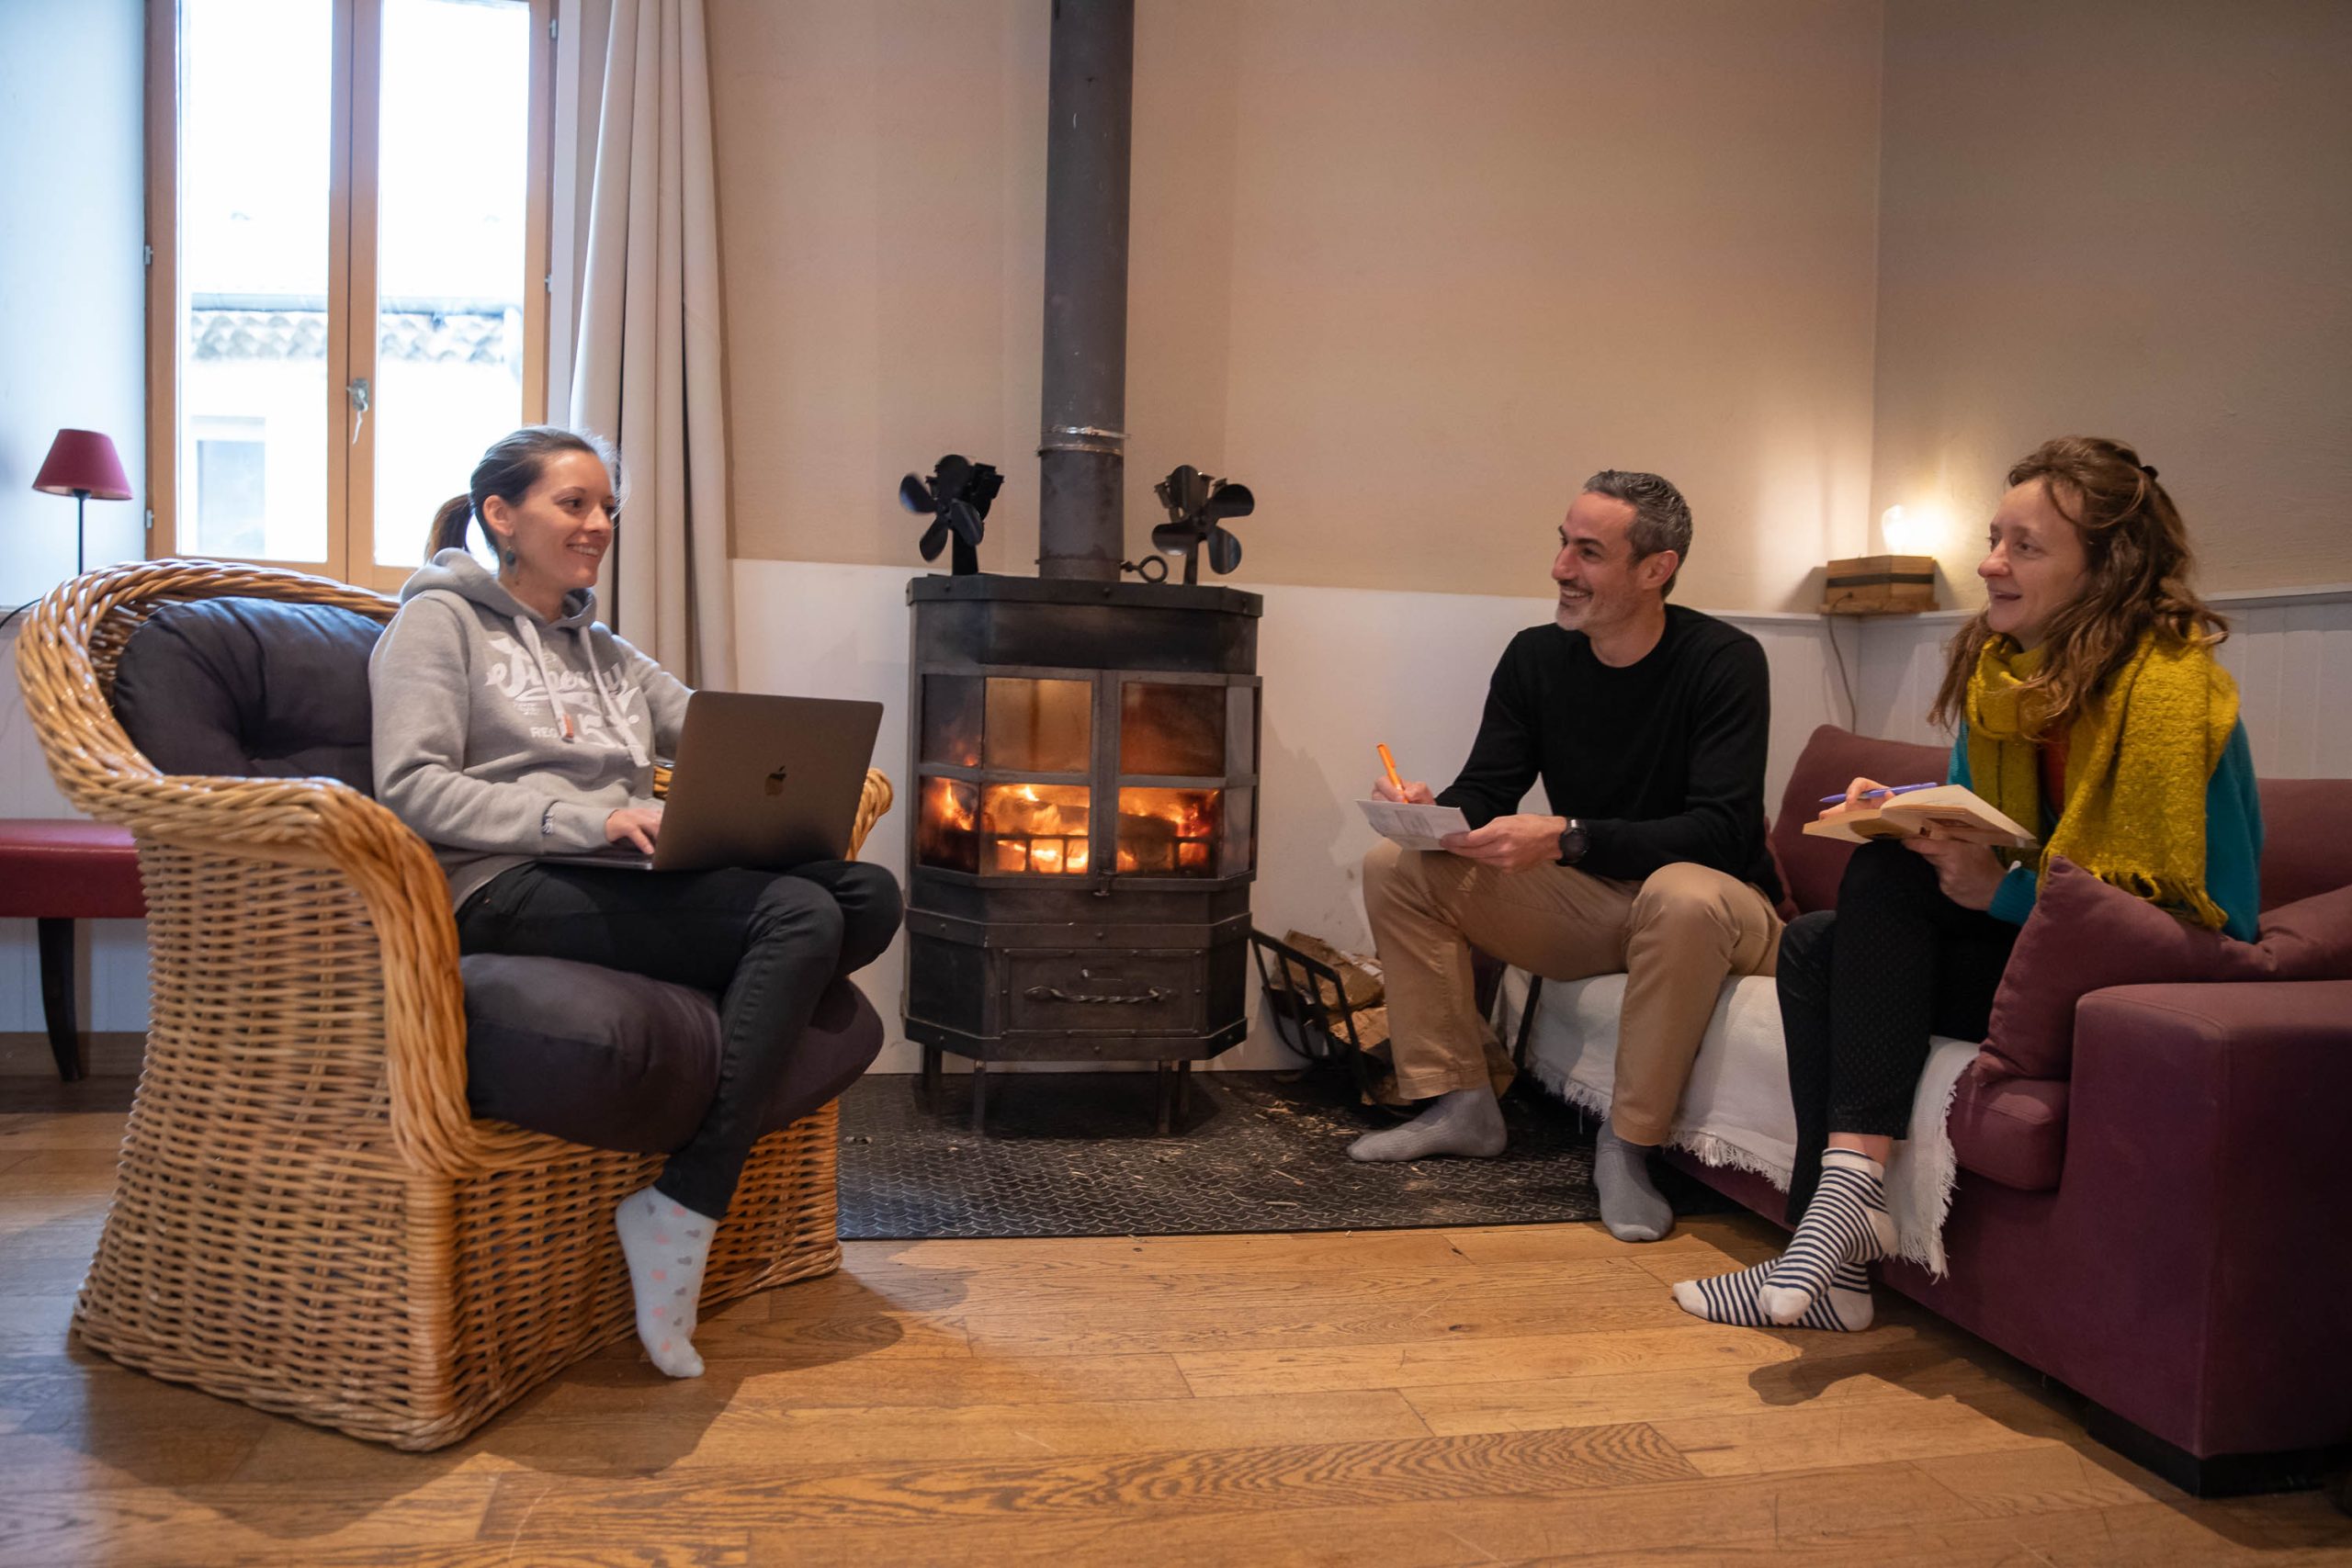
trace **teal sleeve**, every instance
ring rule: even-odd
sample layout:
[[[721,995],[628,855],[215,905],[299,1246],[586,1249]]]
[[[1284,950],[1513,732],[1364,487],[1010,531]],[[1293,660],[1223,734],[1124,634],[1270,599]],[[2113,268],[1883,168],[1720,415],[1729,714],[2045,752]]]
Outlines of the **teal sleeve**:
[[[2038,899],[2039,873],[2030,862],[2011,865],[2000,880],[1986,912],[1995,918],[2020,927],[2031,913]]]
[[[2207,849],[2205,880],[2207,891],[2226,914],[2224,932],[2236,940],[2252,942],[2257,934],[2259,903],[2258,873],[2264,837],[2259,798],[2246,731],[2241,720],[2233,728],[2222,758],[2208,784],[2206,809]]]
[[[2038,897],[2038,874],[2031,864],[2022,863],[2011,866],[2000,881],[1986,913],[2009,924],[2021,926],[2032,911]],[[1948,768],[1948,783],[1973,789],[1973,779],[1967,761],[1967,728],[1964,719],[1958,729]]]

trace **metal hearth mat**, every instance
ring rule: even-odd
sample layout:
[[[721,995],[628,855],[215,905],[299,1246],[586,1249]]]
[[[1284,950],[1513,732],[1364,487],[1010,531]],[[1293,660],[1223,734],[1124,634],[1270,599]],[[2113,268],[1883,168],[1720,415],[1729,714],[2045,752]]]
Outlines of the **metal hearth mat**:
[[[989,1135],[978,1139],[967,1130],[969,1077],[953,1074],[927,1104],[916,1075],[866,1075],[842,1097],[839,1234],[845,1241],[1299,1232],[1584,1222],[1599,1217],[1591,1179],[1592,1130],[1572,1111],[1523,1082],[1504,1100],[1511,1147],[1497,1159],[1441,1158],[1399,1165],[1360,1164],[1347,1158],[1346,1145],[1360,1134],[1397,1124],[1394,1115],[1360,1105],[1344,1074],[1223,1072],[1197,1074],[1186,1123],[1176,1137],[1148,1136],[1152,1073],[991,1074]],[[1657,1176],[1680,1213],[1713,1212],[1728,1205],[1697,1184],[1662,1167]]]

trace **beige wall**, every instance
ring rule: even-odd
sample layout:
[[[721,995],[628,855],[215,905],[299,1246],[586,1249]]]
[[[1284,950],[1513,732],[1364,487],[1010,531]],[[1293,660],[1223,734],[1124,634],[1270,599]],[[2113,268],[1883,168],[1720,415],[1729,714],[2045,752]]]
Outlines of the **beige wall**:
[[[1880,39],[1877,4],[1283,0],[1145,0],[1138,6],[1129,397],[1129,552],[1158,518],[1149,483],[1182,460],[1250,482],[1262,514],[1241,526],[1252,581],[1540,592],[1550,529],[1583,473],[1604,464],[1660,469],[1689,491],[1701,532],[1679,596],[1723,608],[1806,604],[1808,570],[1867,535]],[[744,557],[914,565],[913,527],[888,499],[899,472],[954,447],[1007,468],[986,564],[1026,571],[1034,556],[1046,8],[1043,0],[924,4],[710,0],[738,551]]]
[[[2215,590],[2352,581],[2352,7],[2335,0],[2215,5],[2207,0],[1974,0],[1967,6],[1893,0],[1887,20],[1872,519],[1893,503],[1945,514],[1936,549],[1963,606],[1982,604],[1972,568],[2007,465],[2046,436],[2073,431],[2135,442],[2181,504],[2200,546],[2203,585]]]
[[[1040,0],[707,0],[720,229],[735,550],[740,557],[919,565],[916,523],[893,500],[899,475],[952,450],[1001,464],[1012,476],[983,555],[989,570],[1033,570],[1042,269],[1046,32]]]

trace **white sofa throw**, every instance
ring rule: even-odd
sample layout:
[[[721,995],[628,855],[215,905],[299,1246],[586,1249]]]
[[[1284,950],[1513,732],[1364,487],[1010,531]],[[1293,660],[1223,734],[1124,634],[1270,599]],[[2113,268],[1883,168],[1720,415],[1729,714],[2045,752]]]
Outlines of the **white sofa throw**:
[[[1771,977],[1744,977],[1724,983],[1668,1139],[1711,1166],[1728,1166],[1761,1175],[1784,1192],[1790,1186],[1796,1138],[1775,985]],[[1902,1256],[1940,1276],[1946,1268],[1940,1235],[1958,1168],[1946,1122],[1960,1077],[1980,1050],[1978,1043],[1939,1037],[1931,1041],[1930,1058],[1913,1102],[1908,1137],[1898,1144],[1888,1174],[1889,1197]],[[1526,1067],[1551,1093],[1596,1114],[1606,1115],[1611,1099],[1619,1019],[1626,976],[1617,973],[1573,982],[1546,981],[1539,997]],[[1512,969],[1504,994],[1506,1040],[1513,1040],[1528,988],[1526,976]]]

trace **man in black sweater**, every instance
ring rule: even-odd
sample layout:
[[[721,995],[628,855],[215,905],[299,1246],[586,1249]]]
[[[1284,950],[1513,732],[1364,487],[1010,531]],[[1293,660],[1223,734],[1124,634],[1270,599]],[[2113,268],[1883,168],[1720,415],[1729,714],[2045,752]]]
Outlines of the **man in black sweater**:
[[[1385,976],[1397,1087],[1430,1104],[1413,1122],[1358,1139],[1350,1155],[1369,1161],[1499,1154],[1506,1134],[1484,1060],[1491,1032],[1472,998],[1471,946],[1555,980],[1625,972],[1611,1106],[1595,1154],[1603,1221],[1621,1240],[1658,1240],[1672,1228],[1672,1211],[1649,1178],[1647,1153],[1667,1136],[1688,1072],[1726,976],[1772,974],[1779,939],[1778,885],[1766,845],[1763,787],[1770,712],[1767,659],[1756,638],[1714,618],[1665,603],[1690,542],[1690,511],[1678,490],[1657,475],[1607,470],[1588,480],[1559,529],[1556,623],[1520,632],[1496,667],[1473,751],[1454,783],[1434,797],[1425,783],[1375,784],[1377,796],[1459,807],[1473,828],[1436,852],[1403,851],[1385,839],[1364,861],[1364,897]],[[1521,799],[1539,776],[1555,815],[1521,813]]]

